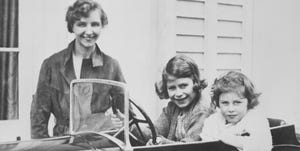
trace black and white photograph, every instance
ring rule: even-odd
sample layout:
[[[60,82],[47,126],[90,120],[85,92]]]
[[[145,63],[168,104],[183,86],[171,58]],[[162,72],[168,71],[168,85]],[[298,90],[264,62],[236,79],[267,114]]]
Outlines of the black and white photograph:
[[[0,151],[94,151],[98,150],[113,151],[300,151],[300,69],[300,16],[300,0],[294,0],[109,0],[0,0]]]

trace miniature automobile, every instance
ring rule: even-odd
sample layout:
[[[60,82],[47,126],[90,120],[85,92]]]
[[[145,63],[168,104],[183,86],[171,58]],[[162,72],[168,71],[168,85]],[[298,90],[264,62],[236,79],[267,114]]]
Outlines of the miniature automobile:
[[[141,127],[148,127],[151,133],[153,144],[155,144],[157,135],[153,124],[151,120],[144,110],[134,102],[129,99],[128,89],[124,83],[109,80],[99,79],[78,79],[72,81],[70,85],[70,113],[69,134],[64,136],[20,141],[6,142],[0,143],[0,151],[88,151],[147,151],[238,151],[235,147],[224,144],[220,141],[204,142],[179,143],[160,145],[146,146],[148,139]],[[271,129],[273,137],[273,142],[274,146],[273,151],[278,151],[283,150],[287,151],[292,150],[296,150],[300,151],[300,146],[295,136],[295,132],[294,125],[277,125]],[[123,120],[124,126],[120,128],[114,128],[110,116],[119,112],[124,114]],[[96,108],[90,104],[100,103],[100,109]],[[99,97],[104,94],[108,96],[103,97]],[[99,100],[99,98],[106,98],[103,100]],[[131,130],[135,128],[134,132]]]

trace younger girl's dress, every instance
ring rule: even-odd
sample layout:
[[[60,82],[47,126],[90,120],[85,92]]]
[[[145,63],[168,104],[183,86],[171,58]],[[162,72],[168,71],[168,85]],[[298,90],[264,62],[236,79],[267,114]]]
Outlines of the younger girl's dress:
[[[271,151],[272,147],[272,139],[271,132],[269,126],[268,120],[260,114],[254,109],[250,109],[243,119],[236,124],[235,125],[227,124],[223,116],[220,111],[218,111],[206,119],[204,123],[203,129],[200,135],[202,141],[215,141],[220,140],[220,135],[224,130],[228,130],[233,131],[234,135],[241,136],[241,142],[244,147],[240,151]]]

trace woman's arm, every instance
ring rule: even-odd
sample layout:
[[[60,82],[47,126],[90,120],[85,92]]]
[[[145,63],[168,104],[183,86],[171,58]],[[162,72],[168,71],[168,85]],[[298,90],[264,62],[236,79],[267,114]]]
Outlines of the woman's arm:
[[[49,68],[47,66],[47,60],[45,60],[42,65],[40,72],[37,90],[36,94],[33,96],[33,100],[31,106],[30,118],[31,122],[31,137],[34,138],[44,138],[49,137],[48,130],[48,121],[50,116],[52,105],[51,98],[51,94],[52,94],[50,86],[49,87],[50,72]]]

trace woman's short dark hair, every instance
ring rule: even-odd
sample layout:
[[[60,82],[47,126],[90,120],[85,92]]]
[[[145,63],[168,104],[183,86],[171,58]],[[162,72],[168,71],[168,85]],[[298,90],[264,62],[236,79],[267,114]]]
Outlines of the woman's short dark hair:
[[[239,72],[233,71],[229,71],[224,75],[217,79],[215,79],[214,83],[212,86],[212,102],[215,106],[219,107],[219,98],[222,93],[233,92],[234,92],[243,97],[247,98],[248,102],[248,109],[252,109],[253,108],[259,104],[258,99],[258,98],[261,94],[262,93],[258,93],[250,79],[243,74]]]
[[[90,12],[95,10],[98,9],[100,10],[101,14],[100,18],[102,26],[103,27],[107,25],[108,23],[107,15],[106,14],[102,8],[100,4],[93,0],[77,0],[74,4],[69,7],[67,11],[65,21],[66,19],[68,31],[71,33],[73,33],[73,26],[75,22],[79,20],[83,17],[88,17]]]
[[[155,86],[157,95],[162,99],[168,99],[169,97],[167,89],[167,84],[168,78],[169,76],[173,76],[177,78],[191,78],[193,81],[195,85],[194,86],[194,91],[195,91],[199,94],[201,93],[202,89],[204,89],[207,85],[208,84],[204,80],[200,80],[200,76],[199,69],[196,63],[190,58],[184,55],[176,55],[176,56],[170,59],[164,69],[162,75],[162,79],[158,84],[157,82]]]

